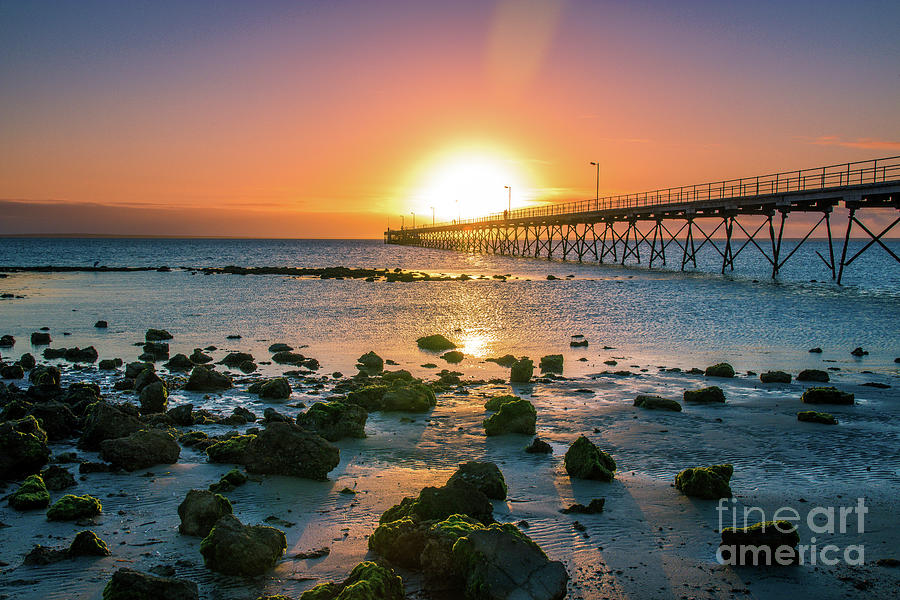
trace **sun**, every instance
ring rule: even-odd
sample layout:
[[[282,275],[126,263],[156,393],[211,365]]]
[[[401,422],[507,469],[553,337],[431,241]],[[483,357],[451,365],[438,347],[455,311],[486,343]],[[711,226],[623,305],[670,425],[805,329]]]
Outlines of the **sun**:
[[[445,155],[431,162],[425,170],[416,189],[412,205],[421,220],[419,224],[430,222],[433,209],[436,221],[446,221],[471,218],[504,211],[511,204],[513,209],[529,205],[526,179],[520,174],[515,161],[496,154],[485,152],[463,151]]]

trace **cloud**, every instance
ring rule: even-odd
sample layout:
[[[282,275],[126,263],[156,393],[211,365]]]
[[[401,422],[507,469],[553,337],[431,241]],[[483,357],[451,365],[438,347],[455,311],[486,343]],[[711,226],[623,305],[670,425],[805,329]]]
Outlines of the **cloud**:
[[[900,150],[900,141],[893,141],[874,138],[858,138],[851,140],[845,140],[838,136],[820,136],[807,141],[816,145],[837,146],[860,149]]]

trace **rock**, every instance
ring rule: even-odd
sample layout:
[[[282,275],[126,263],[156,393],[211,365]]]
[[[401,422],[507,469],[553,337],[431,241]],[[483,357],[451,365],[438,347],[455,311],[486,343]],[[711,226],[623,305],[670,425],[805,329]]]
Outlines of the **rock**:
[[[432,335],[421,337],[417,339],[417,346],[421,349],[438,352],[455,349],[457,346],[445,337],[439,334]]]
[[[101,359],[98,364],[98,369],[101,370],[110,370],[108,371],[116,370],[122,363],[121,359]]]
[[[134,390],[139,393],[152,384],[158,383],[162,383],[162,379],[156,374],[155,370],[145,369],[135,377]]]
[[[854,394],[840,391],[833,387],[813,387],[806,390],[801,397],[801,403],[810,404],[854,405],[855,400]]]
[[[525,383],[529,382],[532,376],[534,366],[533,361],[526,357],[522,357],[513,364],[511,368],[510,383]]]
[[[299,600],[401,600],[405,599],[402,580],[388,567],[378,565],[373,562],[366,561],[358,564],[351,572],[348,578],[340,585],[329,582],[320,584],[302,594]]]
[[[182,353],[177,353],[164,365],[169,371],[186,371],[192,369],[194,365],[193,361],[189,357]]]
[[[797,381],[825,382],[829,382],[829,376],[826,371],[815,369],[807,369],[800,372],[797,377]]]
[[[478,489],[464,482],[458,482],[453,485],[446,485],[442,487],[427,487],[422,489],[417,498],[408,497],[403,499],[400,504],[394,506],[383,513],[379,522],[386,523],[409,517],[416,521],[439,521],[455,514],[466,515],[484,524],[493,523],[493,507],[489,499]]]
[[[248,478],[245,474],[235,468],[223,475],[219,482],[209,485],[209,491],[217,493],[226,493],[247,482]]]
[[[201,348],[197,348],[193,350],[193,353],[189,356],[189,360],[193,363],[198,365],[202,364],[206,364],[212,362],[214,358],[202,352]]]
[[[838,424],[837,419],[829,413],[813,411],[802,411],[797,414],[798,421],[825,424],[830,425],[834,425]]]
[[[229,575],[253,576],[263,574],[274,566],[286,549],[286,539],[283,532],[272,527],[243,525],[235,516],[228,514],[221,518],[201,543],[200,548],[206,566],[212,570]]]
[[[390,387],[382,384],[375,384],[366,386],[348,393],[347,398],[347,402],[358,404],[370,412],[380,410],[383,406],[383,397]]]
[[[57,465],[50,465],[42,471],[41,476],[48,490],[55,491],[60,491],[76,485],[76,481],[70,471]]]
[[[285,364],[296,365],[304,362],[305,358],[302,354],[285,351],[275,353],[272,357],[273,361],[279,364]]]
[[[20,357],[18,362],[25,370],[29,370],[34,368],[36,364],[35,359],[33,355],[29,353],[25,353]]]
[[[647,395],[641,394],[636,397],[634,401],[634,406],[647,409],[658,410],[664,410],[676,412],[682,411],[682,407],[680,403],[674,400],[653,395]]]
[[[51,365],[38,365],[32,369],[29,375],[29,381],[36,386],[45,386],[60,387],[61,375],[59,369]]]
[[[573,504],[567,508],[559,510],[562,514],[597,514],[602,512],[605,504],[605,499],[601,498],[590,500],[590,503],[586,506],[579,503]]]
[[[0,336],[0,348],[7,348],[15,346],[15,340],[14,336],[7,334]]]
[[[718,551],[725,564],[749,565],[766,564],[782,564],[786,557],[786,562],[791,563],[795,562],[797,557],[795,548],[799,542],[799,535],[795,526],[789,521],[771,521],[756,523],[747,527],[739,528],[727,527],[722,529],[721,533],[722,543]],[[768,550],[762,552],[763,547]],[[781,557],[781,561],[774,558]]]
[[[52,342],[50,335],[45,332],[32,332],[30,339],[32,345],[48,345]]]
[[[550,561],[540,548],[513,525],[506,524],[473,531],[458,540],[452,547],[452,556],[457,572],[465,574],[465,589],[467,598],[541,600],[560,600],[566,596],[568,575],[564,565],[557,561]]]
[[[210,491],[190,489],[185,499],[178,507],[178,514],[181,520],[179,527],[179,532],[186,535],[205,537],[209,534],[213,527],[221,517],[232,514],[232,507],[230,501],[222,495]]]
[[[90,518],[101,514],[102,510],[102,505],[98,499],[88,495],[78,496],[67,494],[55,502],[47,511],[47,519],[53,521],[70,521]]]
[[[588,347],[589,343],[587,339],[583,339],[581,340],[574,340],[570,341],[570,347]]]
[[[247,374],[257,371],[258,367],[252,360],[247,360],[239,364],[238,369],[243,373]]]
[[[242,352],[231,352],[222,359],[218,364],[223,364],[230,367],[238,367],[246,361],[254,362],[254,358],[251,354]]]
[[[57,441],[69,438],[75,435],[76,431],[79,427],[79,419],[69,406],[60,402],[42,402],[34,405],[30,412],[42,425],[50,441]]]
[[[158,464],[173,464],[177,462],[180,454],[180,447],[171,433],[161,430],[154,429],[138,431],[126,437],[102,441],[100,448],[100,457],[114,466],[123,468],[128,471],[145,468]]]
[[[368,414],[360,405],[338,401],[330,402],[316,402],[304,413],[299,414],[296,421],[300,427],[313,431],[329,441],[334,442],[346,437],[355,438],[366,438],[365,427]]]
[[[133,379],[137,378],[142,373],[146,370],[150,370],[151,372],[155,372],[155,365],[150,362],[135,361],[137,362],[127,363],[125,370],[125,377]]]
[[[782,371],[768,371],[760,374],[760,381],[763,383],[773,383],[786,384],[791,382],[792,378],[790,374]]]
[[[283,377],[279,377],[267,381],[260,386],[259,394],[262,399],[283,400],[290,397],[292,390],[290,385],[287,379]]]
[[[104,320],[99,320],[95,322],[94,327],[97,328],[108,328],[108,322]]]
[[[168,343],[160,342],[146,342],[142,348],[145,354],[150,356],[152,361],[168,359],[169,354],[169,347]]]
[[[214,443],[205,448],[210,461],[217,463],[228,463],[243,464],[246,458],[250,442],[256,438],[256,434],[249,434],[234,436],[225,440]],[[203,432],[195,432],[200,435]],[[202,434],[205,438],[206,434]]]
[[[460,363],[464,358],[463,353],[454,350],[445,353],[440,357],[449,363],[454,364]]]
[[[120,568],[113,574],[112,578],[103,591],[103,600],[200,600],[197,585],[189,580],[158,576],[140,572],[127,568]]]
[[[503,404],[514,401],[521,400],[519,396],[512,395],[506,394],[508,395],[501,395],[490,398],[484,405],[485,410],[497,412]]]
[[[707,367],[705,371],[705,376],[711,377],[734,378],[735,372],[732,366],[728,363],[719,363],[714,365]]]
[[[69,555],[73,557],[82,556],[108,556],[112,554],[106,542],[97,536],[96,533],[90,530],[83,530],[76,535],[68,550]]]
[[[223,390],[231,388],[233,384],[229,377],[203,366],[195,366],[184,389],[186,390],[206,392]]]
[[[428,525],[420,524],[416,518],[401,517],[391,521],[382,521],[369,538],[368,547],[393,563],[397,565],[413,569],[420,568],[420,558],[428,540]],[[460,515],[454,515],[450,518],[469,519]]]
[[[732,494],[729,484],[730,479],[733,473],[733,467],[729,464],[721,464],[708,467],[699,467],[686,469],[675,476],[675,487],[687,496],[708,499],[730,498]]]
[[[10,365],[6,365],[0,366],[0,378],[5,379],[20,379],[24,378],[24,370],[22,366],[17,364]]]
[[[542,373],[544,372],[563,373],[563,356],[559,353],[554,355],[546,355],[540,359],[540,369]]]
[[[0,479],[19,479],[38,472],[49,461],[50,451],[46,443],[47,436],[33,416],[28,416],[17,420],[10,420],[0,423]]]
[[[269,353],[285,352],[290,352],[295,348],[285,343],[272,343],[268,348]]]
[[[590,479],[609,482],[614,479],[616,467],[615,460],[608,454],[602,451],[582,434],[567,451],[564,458],[565,469],[570,476],[583,479]]]
[[[147,342],[162,341],[173,339],[173,336],[167,331],[163,329],[154,329],[152,328],[147,330],[145,334],[145,339]]]
[[[870,354],[861,347],[856,347],[852,352],[851,350],[851,355],[855,356],[856,357],[860,357]]]
[[[64,359],[69,362],[84,362],[91,363],[96,362],[99,356],[98,351],[92,346],[90,346],[82,349],[77,347],[65,349]]]
[[[97,451],[104,440],[122,438],[138,431],[144,426],[138,417],[136,411],[132,412],[128,409],[128,405],[111,405],[103,400],[92,405],[87,413],[82,435],[78,444],[80,448]]]
[[[821,353],[823,352],[822,348],[818,347],[813,347],[815,348],[812,348],[807,352],[812,353]]]
[[[194,424],[193,414],[192,413],[194,405],[189,403],[180,405],[174,408],[170,409],[166,413],[175,425],[184,426],[190,426]]]
[[[525,452],[530,453],[543,453],[548,454],[552,453],[552,446],[538,437],[535,437],[532,441],[530,445],[525,448]]]
[[[380,356],[373,351],[371,351],[364,354],[357,359],[358,366],[361,366],[370,371],[379,372],[383,370],[384,362]]]
[[[448,480],[447,485],[452,486],[462,482],[477,489],[490,499],[505,500],[507,495],[507,485],[500,469],[492,462],[471,461],[460,464],[457,470]]]
[[[432,408],[436,405],[436,398],[433,391],[428,387],[422,384],[413,383],[406,385],[395,385],[385,391],[381,399],[380,409],[386,411],[419,412],[425,412]]]
[[[161,381],[157,381],[148,385],[141,390],[140,395],[140,411],[142,415],[165,412],[167,408],[168,390],[165,383]]]
[[[696,390],[684,390],[683,399],[685,403],[725,403],[726,399],[723,390],[716,385]]]
[[[518,433],[530,435],[535,434],[536,416],[536,411],[533,405],[527,400],[520,399],[502,404],[497,412],[486,419],[482,422],[486,435],[491,436],[512,433]]]
[[[513,366],[517,361],[516,357],[510,354],[508,354],[498,358],[490,358],[484,359],[488,362],[493,362],[503,367],[509,368]]]
[[[8,498],[9,505],[16,510],[25,510],[46,508],[50,502],[50,496],[41,475],[30,475],[25,480],[21,486],[13,493]]]
[[[69,557],[68,552],[65,550],[45,547],[41,545],[37,545],[24,557],[23,565],[43,566],[65,560]]]
[[[266,424],[273,422],[279,422],[292,423],[295,421],[290,417],[280,413],[274,409],[269,407],[264,410],[264,414],[263,419]]]

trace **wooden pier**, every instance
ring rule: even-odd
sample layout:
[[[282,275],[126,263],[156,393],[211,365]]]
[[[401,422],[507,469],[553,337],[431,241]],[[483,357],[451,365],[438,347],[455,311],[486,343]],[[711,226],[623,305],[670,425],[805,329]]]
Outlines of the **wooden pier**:
[[[816,252],[839,285],[846,268],[876,244],[900,264],[900,258],[882,240],[900,221],[899,215],[877,234],[861,220],[863,210],[876,208],[900,210],[900,156],[886,158],[709,183],[514,210],[478,218],[397,230],[389,229],[384,233],[384,243],[471,252],[553,259],[656,266],[668,266],[671,261],[682,270],[697,266],[697,254],[707,244],[721,256],[721,273],[734,269],[734,262],[745,249],[754,248],[770,262],[772,278],[816,231],[824,231],[828,244],[827,256]],[[790,252],[782,253],[785,224],[790,214],[799,212],[822,215]],[[849,210],[840,257],[836,260],[832,227],[832,210],[841,204]],[[848,258],[849,240],[853,231],[867,234],[868,243]]]

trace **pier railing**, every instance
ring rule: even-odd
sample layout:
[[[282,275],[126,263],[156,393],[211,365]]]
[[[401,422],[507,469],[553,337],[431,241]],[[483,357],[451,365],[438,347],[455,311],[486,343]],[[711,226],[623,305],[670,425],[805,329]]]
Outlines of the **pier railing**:
[[[495,213],[486,216],[421,226],[407,230],[430,229],[437,227],[475,225],[490,222],[519,219],[527,219],[596,212],[615,209],[637,208],[782,194],[881,183],[900,180],[900,156],[845,163],[807,169],[790,171],[722,181],[660,189],[636,193],[609,196]]]

